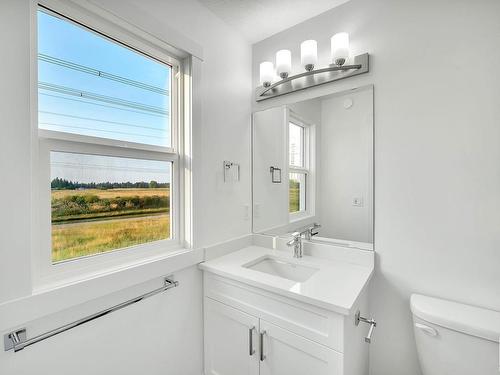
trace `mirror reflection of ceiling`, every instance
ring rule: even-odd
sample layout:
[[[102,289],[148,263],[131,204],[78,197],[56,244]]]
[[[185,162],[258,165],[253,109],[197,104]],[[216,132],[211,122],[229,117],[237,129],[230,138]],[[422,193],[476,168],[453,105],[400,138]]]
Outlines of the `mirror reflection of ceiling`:
[[[197,0],[232,27],[236,29],[251,43],[255,43],[277,33],[347,2],[348,0],[316,0],[312,1],[296,0]]]

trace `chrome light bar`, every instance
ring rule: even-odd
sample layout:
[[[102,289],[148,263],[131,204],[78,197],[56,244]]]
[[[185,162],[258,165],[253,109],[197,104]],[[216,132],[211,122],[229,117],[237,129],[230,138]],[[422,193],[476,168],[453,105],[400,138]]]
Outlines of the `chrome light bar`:
[[[267,87],[261,86],[256,89],[256,100],[257,102],[313,87],[332,82],[369,72],[369,54],[365,53],[355,57],[352,65],[332,65],[328,67],[309,71],[287,77],[274,83]]]

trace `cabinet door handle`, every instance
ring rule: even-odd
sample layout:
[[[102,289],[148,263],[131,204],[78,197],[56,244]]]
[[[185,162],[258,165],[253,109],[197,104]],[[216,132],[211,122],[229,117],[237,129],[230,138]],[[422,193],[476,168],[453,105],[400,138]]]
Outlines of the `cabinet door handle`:
[[[249,328],[249,333],[248,331],[249,339],[249,355],[252,356],[255,352],[254,348],[253,347],[253,332],[255,329],[254,325],[253,327]]]
[[[259,342],[260,350],[260,361],[264,361],[266,357],[264,354],[264,336],[266,333],[266,331],[264,330],[260,332],[260,344]]]

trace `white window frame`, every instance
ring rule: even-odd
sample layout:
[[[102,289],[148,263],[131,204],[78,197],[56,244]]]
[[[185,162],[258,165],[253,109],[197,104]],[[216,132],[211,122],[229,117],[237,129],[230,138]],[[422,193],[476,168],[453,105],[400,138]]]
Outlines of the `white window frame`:
[[[186,238],[184,221],[190,219],[186,210],[190,205],[187,201],[190,197],[189,188],[184,182],[190,179],[186,174],[187,154],[189,141],[185,139],[185,134],[189,134],[188,129],[183,128],[188,94],[187,86],[183,78],[184,70],[189,70],[189,59],[183,61],[173,56],[171,51],[160,40],[140,32],[131,25],[114,23],[98,14],[67,1],[53,0],[33,1],[31,16],[31,113],[33,156],[32,162],[33,178],[33,189],[32,198],[35,209],[32,221],[32,248],[33,290],[40,290],[86,278],[92,275],[106,273],[185,250],[185,246],[192,243],[192,238]],[[38,110],[37,13],[40,5],[56,13],[55,15],[84,26],[138,52],[171,66],[172,70],[171,81],[171,147],[163,147],[48,130],[38,128]],[[171,173],[172,177],[170,194],[171,236],[167,239],[113,250],[94,255],[75,258],[56,263],[52,262],[50,190],[50,151],[56,151],[151,160],[159,160],[172,162]]]
[[[309,122],[296,113],[289,109],[287,121],[287,153],[288,169],[287,180],[289,181],[290,173],[300,173],[305,175],[306,184],[305,185],[305,211],[289,212],[289,221],[292,223],[314,216],[315,210],[314,194],[315,186],[314,164],[315,162],[314,154],[315,144],[315,125]],[[302,167],[291,165],[290,160],[290,138],[289,133],[290,123],[299,126],[303,128],[303,158]],[[287,187],[288,203],[290,202],[289,191]]]

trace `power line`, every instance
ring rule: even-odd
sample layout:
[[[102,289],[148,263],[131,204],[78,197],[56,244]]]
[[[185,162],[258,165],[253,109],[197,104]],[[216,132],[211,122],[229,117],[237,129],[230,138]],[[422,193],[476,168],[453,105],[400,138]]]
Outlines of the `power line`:
[[[93,121],[105,123],[115,125],[121,125],[138,128],[144,129],[148,129],[156,131],[165,132],[168,130],[166,129],[159,129],[157,128],[138,125],[121,122],[112,121],[108,120],[104,120],[95,118],[85,117],[73,115],[54,112],[46,111],[37,111],[40,113],[53,115],[71,118],[83,120]]]
[[[80,90],[64,86],[39,81],[38,85],[39,89],[51,91],[78,97],[87,98],[93,100],[119,105],[125,106],[146,111],[168,115],[168,111],[165,110],[160,107],[152,106],[140,103],[117,98],[98,94],[90,92]]]
[[[65,168],[81,169],[84,168],[91,169],[89,168],[96,169],[102,169],[114,171],[142,172],[151,173],[170,174],[169,170],[162,169],[158,169],[135,167],[126,167],[112,166],[93,164],[85,164],[65,162],[51,162],[51,166],[57,166]]]
[[[165,117],[166,115],[159,114],[155,113],[151,113],[142,111],[139,111],[127,108],[122,108],[110,105],[102,104],[91,102],[85,100],[67,97],[40,92],[39,91],[39,95],[62,99],[76,102],[81,103],[108,108],[111,108],[123,111],[131,112],[140,114],[145,115],[159,117]],[[127,107],[125,106],[123,105],[123,107]]]
[[[138,81],[133,80],[99,70],[86,66],[78,64],[51,56],[40,53],[38,55],[38,60],[53,64],[70,69],[93,75],[118,82],[127,85],[132,86],[157,93],[163,95],[167,95],[169,94],[168,90]]]

